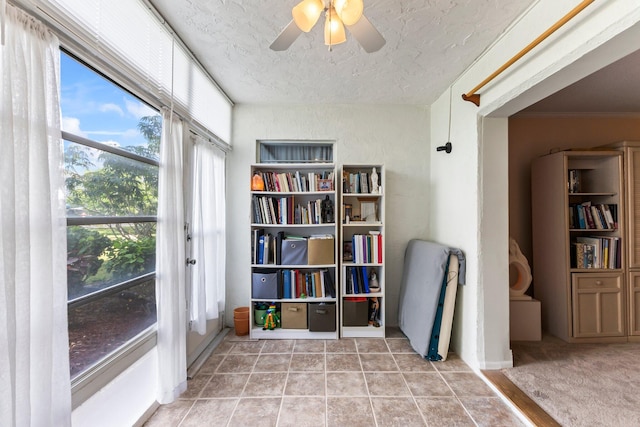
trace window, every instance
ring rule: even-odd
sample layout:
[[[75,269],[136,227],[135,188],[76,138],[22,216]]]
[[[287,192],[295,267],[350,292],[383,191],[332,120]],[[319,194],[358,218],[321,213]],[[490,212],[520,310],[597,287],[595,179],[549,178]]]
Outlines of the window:
[[[258,163],[311,163],[316,162],[329,163],[333,162],[333,143],[325,141],[258,141]]]
[[[73,379],[117,351],[156,322],[155,285],[155,251],[158,186],[158,159],[162,122],[158,112],[99,74],[63,52],[61,58],[61,103],[65,166],[67,217],[67,270],[70,368]]]

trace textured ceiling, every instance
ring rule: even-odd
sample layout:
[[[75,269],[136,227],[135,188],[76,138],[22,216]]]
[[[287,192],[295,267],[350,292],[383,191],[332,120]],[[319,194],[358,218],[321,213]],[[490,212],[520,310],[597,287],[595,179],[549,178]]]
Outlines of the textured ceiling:
[[[291,8],[301,0],[149,0],[171,26],[222,88],[235,103],[268,104],[405,104],[429,105],[535,0],[365,0],[365,15],[388,42],[380,51],[368,55],[347,32],[347,43],[335,46],[330,53],[323,43],[323,17],[309,33],[303,33],[286,52],[274,52],[268,47],[291,19]]]

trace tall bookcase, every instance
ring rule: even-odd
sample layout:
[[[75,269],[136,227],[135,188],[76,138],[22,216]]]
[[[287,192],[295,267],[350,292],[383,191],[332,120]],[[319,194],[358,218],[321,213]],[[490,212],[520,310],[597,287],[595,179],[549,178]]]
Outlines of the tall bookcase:
[[[540,157],[532,162],[532,218],[534,295],[541,301],[543,328],[561,339],[571,342],[606,341],[625,341],[627,336],[626,282],[624,272],[626,265],[625,202],[623,188],[623,154],[615,151],[564,151]]]
[[[627,258],[625,274],[627,279],[628,310],[629,314],[628,331],[629,341],[640,341],[640,141],[621,141],[602,148],[619,150],[623,152],[625,176],[625,201],[628,212],[625,216],[627,220],[626,235]]]
[[[385,247],[386,238],[384,226],[385,214],[384,192],[386,175],[383,164],[344,164],[341,168],[340,221],[340,311],[341,337],[385,337]]]
[[[339,335],[338,318],[338,249],[336,171],[335,165],[326,163],[299,164],[254,164],[251,168],[251,268],[252,272],[251,283],[250,337],[254,339],[337,339]],[[255,317],[256,311],[262,314],[269,306],[274,306],[282,324],[273,329],[265,328],[262,320]],[[265,189],[258,189],[261,181]]]

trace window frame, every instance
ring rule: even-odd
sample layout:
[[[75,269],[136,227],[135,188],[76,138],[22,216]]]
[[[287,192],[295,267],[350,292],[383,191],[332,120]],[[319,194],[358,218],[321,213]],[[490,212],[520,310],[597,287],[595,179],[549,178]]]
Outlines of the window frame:
[[[126,370],[157,345],[157,319],[154,324],[141,331],[135,336],[95,363],[71,378],[72,409],[75,409]],[[154,271],[140,275],[68,301],[67,306],[68,310],[74,309],[130,288],[155,279],[157,274],[155,268]],[[160,162],[156,160],[123,149],[99,142],[65,131],[61,131],[61,140],[73,143],[112,154],[159,168]],[[75,226],[126,223],[137,223],[150,222],[157,223],[157,215],[140,216],[66,216],[66,227]],[[144,100],[136,93],[131,91],[88,64],[69,51],[61,48],[59,54],[68,56],[117,87],[144,103],[157,110],[157,108]]]
[[[334,159],[336,158],[336,141],[332,140],[256,140],[256,162],[262,164],[301,163],[334,163]],[[325,148],[331,150],[331,159],[262,159],[262,147],[274,147],[295,148]]]

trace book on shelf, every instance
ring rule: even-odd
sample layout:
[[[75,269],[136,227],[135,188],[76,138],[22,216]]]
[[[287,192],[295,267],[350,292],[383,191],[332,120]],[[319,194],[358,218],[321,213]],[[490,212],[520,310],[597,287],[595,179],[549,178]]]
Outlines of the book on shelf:
[[[617,205],[613,204],[596,204],[589,201],[578,204],[573,204],[569,206],[569,216],[570,228],[575,229],[586,229],[609,230],[614,230],[618,228],[617,219]]]
[[[369,293],[372,291],[370,289],[369,274],[366,266],[356,266],[352,267],[346,267],[345,294],[362,294]]]
[[[323,281],[325,288],[325,295],[330,297],[335,299],[336,295],[335,284],[328,269],[324,269],[322,270],[323,276]]]
[[[264,183],[265,191],[270,192],[303,192],[330,191],[334,191],[334,171],[317,171],[302,173],[299,171],[289,172],[255,171],[261,177]],[[323,182],[319,185],[319,181]]]
[[[253,208],[253,222],[257,224],[324,224],[333,223],[334,218],[330,211],[333,211],[333,201],[330,199],[319,199],[310,200],[303,204],[299,203],[294,205],[295,201],[293,196],[281,197],[258,196],[254,195],[252,200]]]
[[[371,231],[367,234],[354,234],[352,237],[353,263],[382,263],[382,234],[378,231]]]
[[[289,299],[302,298],[303,293],[307,298],[335,298],[336,293],[333,279],[328,269],[302,271],[298,269],[284,269],[280,272],[282,276],[281,281],[283,285],[283,289],[282,293],[283,297]]]
[[[369,193],[368,173],[366,172],[360,172],[360,193]]]
[[[343,193],[367,194],[371,194],[373,189],[371,179],[371,173],[366,171],[343,171]]]
[[[581,171],[578,169],[570,169],[568,172],[568,180],[569,178],[568,187],[569,193],[579,193],[581,190]]]
[[[572,260],[574,268],[617,269],[621,268],[621,239],[617,237],[576,236],[576,241],[572,243]]]

